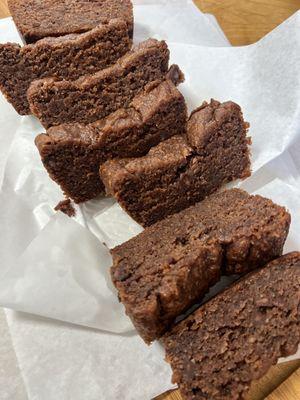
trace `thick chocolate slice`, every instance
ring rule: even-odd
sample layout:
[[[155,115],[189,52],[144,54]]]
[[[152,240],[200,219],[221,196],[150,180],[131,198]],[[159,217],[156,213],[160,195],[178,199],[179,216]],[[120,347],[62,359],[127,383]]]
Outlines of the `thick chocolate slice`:
[[[162,338],[166,349],[166,359],[171,364],[173,371],[173,382],[178,384],[183,398],[187,400],[239,400],[246,399],[252,381],[257,380],[263,376],[272,365],[276,364],[280,357],[286,357],[295,353],[300,343],[300,252],[294,252],[277,259],[258,271],[253,272],[202,306],[189,317],[181,322]]]
[[[103,118],[122,107],[127,108],[134,97],[141,92],[146,85],[150,82],[164,79],[168,73],[169,51],[165,42],[149,39],[140,44],[110,67],[92,75],[85,75],[75,81],[60,81],[45,78],[32,83],[27,93],[30,106],[32,113],[39,118],[42,124],[47,128],[51,126],[66,123],[78,122],[87,124]]]
[[[100,23],[114,19],[119,18],[126,22],[129,34],[132,38],[133,30],[133,8],[131,0],[95,0],[91,1],[87,0],[8,0],[8,4],[10,12],[19,31],[27,43],[32,43],[46,37],[56,37],[76,33],[82,33],[91,30]]]
[[[202,202],[169,217],[147,228],[139,235],[112,250],[113,264],[111,271],[112,279],[128,314],[142,338],[148,343],[163,335],[177,317],[202,298],[211,286],[217,282],[222,274],[230,274],[245,273],[261,266],[282,254],[282,249],[288,233],[291,217],[285,209],[260,196],[251,196],[245,192],[237,189],[233,189],[212,195]]]
[[[125,22],[121,20],[113,20],[108,23],[101,24],[89,32],[81,34],[74,34],[56,38],[49,38],[41,40],[37,43],[20,47],[19,45],[10,43],[6,44],[0,44],[0,89],[19,114],[24,115],[31,114],[27,98],[27,91],[31,83],[35,80],[46,77],[52,77],[56,79],[76,79],[83,75],[91,74],[108,67],[113,64],[131,48],[131,40],[128,35],[127,26]]]

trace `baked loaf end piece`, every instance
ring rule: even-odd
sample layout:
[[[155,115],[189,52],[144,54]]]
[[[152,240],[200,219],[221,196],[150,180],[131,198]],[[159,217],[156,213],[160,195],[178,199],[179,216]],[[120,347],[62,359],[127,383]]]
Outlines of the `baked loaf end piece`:
[[[222,103],[212,100],[210,104],[206,103],[193,112],[188,122],[187,137],[187,142],[191,150],[187,153],[184,162],[181,156],[181,152],[172,147],[172,138],[168,143],[159,145],[143,158],[135,159],[109,161],[102,166],[100,173],[101,177],[105,184],[107,193],[113,195],[128,214],[139,223],[144,226],[148,226],[197,202],[202,200],[226,183],[235,179],[247,177],[250,173],[250,167],[249,148],[250,140],[247,136],[248,124],[244,122],[242,111],[238,105],[232,102]]]
[[[300,252],[294,252],[277,259],[258,271],[252,273],[202,306],[188,318],[177,325],[163,337],[163,343],[166,349],[166,359],[171,364],[173,371],[173,382],[178,384],[183,398],[187,400],[239,400],[246,399],[252,381],[256,380],[262,377],[272,365],[277,363],[278,358],[294,354],[297,350],[300,340]]]
[[[62,125],[48,129],[47,133],[37,136],[36,143],[44,165],[52,179],[58,183],[67,197],[74,199],[77,203],[92,199],[104,191],[104,187],[99,175],[99,166],[107,160],[115,157],[136,156],[144,155],[153,146],[165,139],[177,134],[178,130],[185,133],[187,121],[187,111],[185,101],[182,95],[171,81],[167,80],[162,82],[150,83],[141,94],[135,97],[128,109],[120,109],[106,118],[88,125],[84,125],[79,123]]]
[[[54,125],[73,122],[90,123],[105,117],[120,108],[128,107],[134,96],[140,93],[149,82],[164,79],[168,72],[169,52],[166,42],[149,39],[140,44],[120,59],[115,65],[91,75],[84,76],[75,81],[57,81],[53,79],[44,79],[33,82],[28,91],[28,99],[32,113],[39,118],[42,124],[47,128]]]
[[[128,27],[128,31],[131,37],[133,33],[133,8],[130,0],[95,0],[91,1],[81,0],[28,0],[25,2],[22,0],[8,0],[8,4],[10,12],[19,31],[23,37],[26,43],[33,43],[40,39],[47,37],[56,37],[68,34],[85,32],[92,29],[100,23],[116,18],[119,18],[125,21]]]
[[[76,79],[85,74],[91,74],[108,67],[115,63],[122,56],[130,50],[132,42],[128,35],[127,24],[121,20],[111,20],[110,22],[101,24],[87,33],[67,35],[59,38],[48,38],[41,40],[36,43],[22,47],[16,44],[0,44],[0,89],[19,114],[23,115],[30,114],[30,108],[27,99],[27,91],[32,81],[49,76],[58,79]]]
[[[219,280],[221,274],[229,274],[244,273],[261,266],[282,254],[283,245],[289,230],[290,216],[285,209],[260,196],[251,196],[245,192],[237,189],[233,189],[212,195],[200,203],[167,218],[147,228],[139,235],[112,250],[113,264],[111,271],[112,280],[118,291],[119,297],[138,332],[147,343],[159,338],[170,326],[177,317],[202,298],[209,288]]]

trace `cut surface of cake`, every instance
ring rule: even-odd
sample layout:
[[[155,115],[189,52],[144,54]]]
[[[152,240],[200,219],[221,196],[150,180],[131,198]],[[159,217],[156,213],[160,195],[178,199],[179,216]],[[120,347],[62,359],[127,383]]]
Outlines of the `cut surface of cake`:
[[[32,43],[46,37],[56,37],[76,33],[82,33],[91,30],[100,23],[119,18],[126,22],[129,34],[132,38],[133,30],[133,8],[131,0],[95,0],[91,1],[87,0],[8,0],[9,9],[15,23],[20,33],[23,37],[26,43]]]
[[[118,291],[119,297],[138,332],[147,343],[159,338],[168,329],[175,319],[195,303],[199,303],[210,287],[217,283],[221,275],[242,274],[262,266],[271,260],[281,255],[290,225],[290,215],[285,209],[260,196],[252,196],[238,188],[211,195],[202,202],[166,218],[147,228],[139,235],[112,250],[113,264],[111,271],[112,280]]]
[[[27,98],[27,92],[31,83],[36,80],[46,77],[50,77],[62,80],[64,79],[75,80],[83,75],[95,73],[112,65],[121,57],[130,50],[132,43],[128,35],[127,26],[125,22],[121,20],[113,20],[108,23],[104,23],[85,33],[68,35],[57,38],[46,38],[34,44],[26,45],[22,47],[17,44],[8,43],[6,44],[0,44],[0,88],[7,99],[14,107],[19,114],[26,115],[31,113]]]
[[[187,111],[184,98],[173,83],[169,79],[162,82],[150,83],[140,94],[135,97],[129,107],[120,109],[103,119],[87,125],[78,123],[61,125],[49,128],[47,132],[37,136],[36,143],[43,163],[51,178],[60,185],[65,195],[72,198],[78,203],[92,199],[104,192],[104,186],[99,175],[99,166],[109,159],[117,157],[126,157],[141,156],[147,153],[151,147],[179,132],[185,133],[187,122]],[[175,78],[175,84],[179,82]]]
[[[60,81],[50,78],[38,80],[32,83],[27,93],[30,106],[32,112],[46,128],[66,123],[79,122],[87,124],[103,118],[122,107],[127,108],[134,97],[141,92],[148,83],[157,80],[163,80],[168,73],[169,51],[165,42],[149,39],[135,47],[112,66],[91,75],[85,75],[75,81],[64,80]]]
[[[199,108],[193,112],[188,122],[187,135],[186,141],[181,138],[172,138],[151,149],[149,153],[142,158],[111,160],[101,166],[100,175],[105,184],[107,193],[115,197],[118,202],[131,217],[143,226],[148,226],[195,203],[200,201],[217,190],[224,184],[236,179],[242,179],[250,175],[250,165],[249,148],[250,140],[247,136],[248,124],[244,121],[242,112],[239,106],[231,101],[223,103],[212,100],[209,104],[205,103]]]
[[[253,272],[205,304],[186,319],[181,322],[163,337],[163,343],[166,349],[166,358],[173,370],[173,382],[178,384],[184,400],[246,400],[252,382],[261,378],[280,357],[286,357],[295,354],[300,343],[300,252],[294,252],[281,257],[266,265],[263,269]]]

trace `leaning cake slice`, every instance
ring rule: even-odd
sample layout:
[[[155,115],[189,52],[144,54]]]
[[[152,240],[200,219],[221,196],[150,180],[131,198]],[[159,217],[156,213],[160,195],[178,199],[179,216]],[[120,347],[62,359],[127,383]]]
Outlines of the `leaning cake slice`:
[[[33,82],[28,91],[28,99],[32,113],[39,118],[42,124],[47,128],[51,126],[66,123],[79,122],[87,124],[103,118],[120,108],[128,107],[133,98],[142,91],[145,86],[150,82],[164,79],[168,72],[169,52],[167,45],[164,41],[158,41],[154,39],[150,39],[140,44],[120,59],[115,65],[91,75],[85,75],[75,81],[58,81],[54,79],[43,79]]]
[[[288,233],[290,222],[290,215],[285,209],[260,196],[252,196],[237,188],[212,195],[202,202],[169,217],[147,228],[139,235],[112,250],[113,264],[111,271],[112,280],[118,291],[119,297],[137,330],[144,340],[149,343],[164,334],[177,317],[200,300],[205,294],[220,278],[221,274],[230,274],[245,273],[266,263],[282,254],[282,249]]]
[[[0,44],[0,89],[19,114],[23,115],[30,114],[30,110],[27,98],[27,91],[31,83],[35,80],[46,77],[51,77],[57,79],[77,79],[83,75],[95,73],[112,65],[121,57],[130,50],[132,42],[128,35],[127,24],[121,20],[113,20],[108,23],[103,23],[87,33],[67,35],[59,38],[46,38],[30,45],[26,45],[22,47],[17,44]]]
[[[280,357],[285,357],[295,354],[300,343],[300,252],[294,252],[281,257],[270,263],[260,270],[250,274],[205,304],[175,327],[162,338],[166,351],[166,358],[173,370],[173,382],[178,384],[182,397],[186,400],[241,400],[246,399],[252,381],[260,379]]]
[[[26,43],[32,43],[46,37],[56,37],[76,33],[82,33],[91,30],[100,23],[117,18],[121,19],[126,23],[128,32],[131,38],[133,33],[133,8],[131,0],[95,0],[91,1],[83,0],[32,0],[28,1],[20,0],[8,0],[9,9],[15,23],[20,33],[23,37]]]
[[[100,176],[105,184],[107,193],[114,196],[127,213],[139,223],[144,226],[148,226],[195,203],[200,201],[218,189],[224,184],[239,178],[244,178],[250,175],[250,167],[249,148],[250,140],[247,136],[248,124],[244,121],[242,112],[239,106],[231,101],[222,103],[213,100],[209,104],[205,103],[199,108],[193,112],[188,122],[187,137],[186,141],[174,138],[153,148],[147,155],[141,158],[122,160],[112,160],[105,163],[100,170]],[[181,158],[184,152],[186,159]],[[177,146],[172,144],[177,140]]]
[[[109,159],[117,157],[134,157],[141,156],[147,153],[151,147],[179,132],[185,133],[187,121],[187,111],[184,98],[170,79],[162,82],[150,83],[143,92],[134,98],[128,109],[121,108],[106,118],[87,125],[78,123],[61,125],[50,128],[45,134],[38,135],[35,141],[43,163],[51,178],[60,185],[65,195],[73,199],[77,203],[89,200],[104,192],[104,186],[99,175],[99,166]]]

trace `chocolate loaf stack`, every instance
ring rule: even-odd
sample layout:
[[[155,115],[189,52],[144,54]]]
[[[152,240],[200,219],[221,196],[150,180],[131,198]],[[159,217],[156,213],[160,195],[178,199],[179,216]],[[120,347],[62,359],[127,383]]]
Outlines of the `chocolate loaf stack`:
[[[209,104],[205,103],[191,114],[187,128],[187,137],[179,136],[170,139],[151,149],[147,155],[141,158],[127,159],[114,159],[103,164],[100,169],[100,175],[106,187],[107,193],[113,195],[130,216],[143,226],[148,226],[197,202],[202,200],[226,183],[238,178],[244,178],[250,175],[250,169],[249,148],[250,140],[247,136],[248,125],[244,120],[240,107],[232,102],[221,103],[213,100]]]
[[[69,197],[79,203],[93,198],[107,190],[136,221],[147,227],[142,233],[111,251],[113,262],[111,277],[127,313],[146,344],[161,338],[166,350],[166,357],[174,372],[173,377],[186,400],[244,400],[252,381],[261,377],[278,358],[295,352],[300,341],[300,253],[291,253],[280,258],[290,225],[290,216],[287,210],[268,199],[236,189],[214,193],[225,183],[250,175],[248,124],[244,120],[241,108],[231,101],[223,103],[213,100],[196,109],[188,120],[185,100],[176,86],[185,79],[178,66],[169,67],[169,49],[164,41],[149,39],[132,48],[133,14],[131,0],[29,0],[8,0],[10,11],[19,30],[28,44],[22,47],[14,44],[0,45],[0,89],[20,114],[35,114],[47,130],[35,140],[41,159],[51,178],[60,185],[67,198],[55,207],[72,217],[75,212]],[[249,274],[204,305],[199,305],[206,293],[225,275]],[[183,314],[191,311],[190,307],[199,308],[186,318]]]
[[[99,166],[109,159],[117,157],[133,156],[137,157],[146,154],[152,146],[156,145],[161,141],[176,135],[179,129],[184,133],[186,129],[187,112],[185,101],[182,95],[170,80],[152,83],[147,86],[142,93],[135,97],[128,108],[121,108],[104,119],[85,125],[79,123],[60,125],[48,129],[47,133],[37,136],[36,144],[41,156],[42,161],[52,179],[58,183],[67,197],[71,198],[77,203],[89,200],[104,192],[104,186],[99,176]]]
[[[185,100],[175,86],[185,79],[178,66],[169,67],[169,51],[165,42],[149,39],[131,49],[131,34],[133,30],[133,17],[132,6],[129,0],[109,2],[98,0],[91,5],[83,0],[75,0],[59,2],[50,0],[37,1],[33,0],[25,6],[17,0],[8,2],[16,25],[27,42],[34,43],[21,47],[15,44],[0,45],[0,87],[6,97],[21,115],[33,113],[48,130],[35,140],[43,162],[49,174],[61,187],[66,196],[78,202],[89,200],[104,192],[104,187],[99,175],[99,166],[109,159],[120,157],[136,157],[145,155],[154,146],[178,133],[185,134],[187,120]]]

